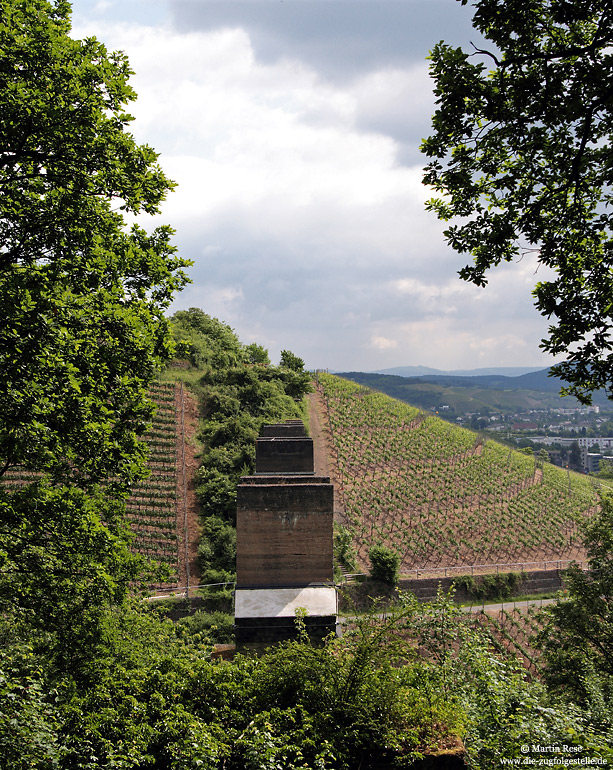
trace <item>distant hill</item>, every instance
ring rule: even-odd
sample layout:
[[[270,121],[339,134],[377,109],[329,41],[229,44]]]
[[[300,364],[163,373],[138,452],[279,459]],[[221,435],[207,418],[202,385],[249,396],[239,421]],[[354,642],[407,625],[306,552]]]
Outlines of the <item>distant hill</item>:
[[[580,405],[574,397],[560,397],[559,392],[564,383],[558,378],[549,376],[549,369],[528,372],[519,376],[490,375],[464,376],[448,374],[428,375],[417,377],[409,377],[377,373],[345,372],[337,375],[425,409],[437,409],[444,406],[449,406],[455,416],[487,410],[503,413],[515,413],[531,409],[570,408]],[[612,406],[604,392],[594,394],[594,404]]]
[[[469,369],[451,370],[441,370],[434,368],[419,365],[417,366],[407,366],[376,370],[372,373],[393,375],[405,377],[417,377],[435,375],[470,377],[477,376],[487,376],[492,375],[496,376],[515,377],[533,372],[542,371],[541,367],[496,367]]]
[[[429,382],[448,387],[470,388],[474,387],[501,390],[532,390],[549,393],[558,393],[565,382],[558,377],[550,376],[549,369],[542,369],[514,376],[500,374],[460,375],[447,374],[422,376],[418,378],[404,378],[411,380],[417,379],[422,382]]]

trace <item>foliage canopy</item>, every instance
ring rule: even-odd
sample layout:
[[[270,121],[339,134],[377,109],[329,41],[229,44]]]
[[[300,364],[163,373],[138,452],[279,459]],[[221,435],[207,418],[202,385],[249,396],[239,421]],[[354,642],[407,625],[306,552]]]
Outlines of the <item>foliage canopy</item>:
[[[547,659],[546,676],[551,687],[590,711],[599,720],[610,721],[613,705],[613,500],[603,496],[600,511],[584,524],[584,538],[590,569],[586,573],[574,565],[567,571],[565,581],[569,597],[547,609],[551,620],[540,635],[540,642]]]
[[[381,543],[375,543],[370,548],[368,554],[371,565],[370,575],[374,580],[379,580],[392,586],[396,585],[399,578],[400,556],[398,552],[388,547]]]
[[[160,227],[149,234],[136,224],[127,230],[123,214],[155,213],[173,184],[163,174],[151,147],[138,145],[126,128],[131,119],[124,106],[136,97],[127,82],[131,71],[124,53],[109,53],[97,39],[73,40],[70,35],[70,4],[61,0],[0,0],[0,305],[5,316],[0,335],[0,476],[16,475],[21,488],[5,483],[0,491],[0,608],[41,612],[43,604],[32,607],[33,597],[40,596],[71,576],[75,590],[63,593],[66,625],[78,604],[90,602],[91,608],[121,592],[136,564],[127,556],[127,538],[121,524],[121,498],[131,481],[141,476],[145,449],[139,440],[153,412],[146,388],[170,352],[170,340],[163,312],[173,294],[187,281],[182,269],[187,263],[175,256],[170,227]],[[71,610],[71,600],[81,596]]]
[[[589,403],[590,393],[601,387],[613,391],[613,360],[611,332],[613,324],[613,191],[610,185],[613,173],[613,89],[613,9],[609,0],[475,0],[473,25],[491,46],[468,53],[440,42],[431,53],[431,69],[438,106],[432,120],[434,132],[422,143],[422,150],[431,160],[425,170],[424,182],[441,195],[427,204],[443,220],[460,219],[446,230],[447,241],[457,252],[473,256],[473,263],[459,271],[462,278],[483,286],[490,267],[514,260],[531,250],[537,252],[539,263],[553,270],[553,277],[538,282],[533,293],[538,311],[553,321],[540,347],[552,354],[567,357],[552,370],[570,384],[566,391]]]

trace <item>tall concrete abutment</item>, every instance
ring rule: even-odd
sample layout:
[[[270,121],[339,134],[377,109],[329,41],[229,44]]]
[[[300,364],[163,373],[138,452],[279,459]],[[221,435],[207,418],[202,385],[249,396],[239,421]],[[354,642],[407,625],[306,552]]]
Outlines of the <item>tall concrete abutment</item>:
[[[336,628],[337,604],[333,576],[333,487],[329,478],[314,475],[313,442],[300,421],[288,421],[281,424],[263,426],[256,444],[256,470],[253,476],[243,477],[238,487],[237,502],[237,580],[235,600],[235,629],[237,644],[270,643],[297,636],[296,613],[303,615],[306,629],[312,639],[322,639]]]

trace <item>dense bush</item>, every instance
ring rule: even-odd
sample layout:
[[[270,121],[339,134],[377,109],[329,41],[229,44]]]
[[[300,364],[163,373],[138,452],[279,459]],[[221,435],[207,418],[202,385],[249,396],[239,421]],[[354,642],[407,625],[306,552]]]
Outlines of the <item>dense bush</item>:
[[[0,739],[4,757],[19,757],[19,750],[28,750],[27,763],[10,767],[51,768],[51,756],[61,769],[111,770],[183,770],[188,767],[215,770],[318,768],[322,770],[371,770],[390,766],[407,767],[413,759],[445,742],[453,742],[462,728],[463,712],[453,698],[441,697],[442,683],[437,668],[394,639],[395,620],[384,622],[372,616],[361,621],[341,639],[330,638],[323,646],[313,647],[306,637],[271,648],[261,657],[237,656],[232,662],[210,662],[199,641],[216,625],[227,630],[228,617],[198,613],[175,626],[137,609],[127,609],[108,618],[109,656],[99,659],[90,683],[77,689],[66,679],[48,702],[40,695],[45,681],[33,662],[27,665],[42,684],[21,705],[19,715],[9,703],[0,704],[0,720],[14,719],[15,727]],[[23,675],[23,664],[17,669],[0,666],[0,686],[13,693]]]
[[[198,559],[201,572],[201,583],[211,583],[229,581],[234,579],[236,555],[236,528],[217,516],[209,516],[203,520],[203,529],[198,549]]]
[[[370,575],[372,579],[381,581],[393,586],[398,583],[399,575],[400,557],[398,553],[392,549],[382,544],[378,543],[372,546],[369,550],[369,558],[371,565]]]
[[[349,570],[355,570],[357,567],[355,551],[353,547],[353,532],[345,526],[339,524],[335,524],[334,531],[334,554],[335,562],[342,565]]]
[[[513,572],[507,573],[486,574],[474,577],[469,575],[459,576],[453,580],[458,589],[462,589],[470,596],[480,600],[497,598],[506,599],[511,597],[517,586],[522,581],[522,574]]]
[[[193,636],[199,634],[199,640],[209,644],[213,643],[228,643],[234,641],[234,615],[220,611],[207,612],[202,610],[197,611],[183,618],[178,621],[179,627],[188,634]]]
[[[575,565],[567,570],[564,578],[568,596],[545,610],[550,620],[541,633],[539,641],[546,658],[545,677],[551,689],[566,700],[579,704],[595,722],[611,726],[613,710],[613,498],[603,498],[601,511],[584,524],[584,540],[591,570],[585,572]]]

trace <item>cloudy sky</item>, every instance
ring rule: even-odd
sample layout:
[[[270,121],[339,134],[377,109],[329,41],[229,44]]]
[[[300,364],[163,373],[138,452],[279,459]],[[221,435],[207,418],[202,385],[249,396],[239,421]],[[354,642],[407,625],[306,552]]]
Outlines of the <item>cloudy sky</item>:
[[[430,192],[420,184],[425,157],[419,155],[419,141],[428,134],[434,101],[425,56],[438,40],[466,46],[478,38],[470,25],[471,9],[453,0],[73,0],[73,37],[97,36],[111,49],[124,49],[135,72],[132,83],[140,98],[130,107],[134,137],[158,150],[163,170],[180,185],[165,204],[159,220],[174,227],[181,254],[193,260],[192,282],[177,299],[172,310],[196,306],[230,324],[244,342],[256,341],[269,349],[274,363],[284,347],[304,358],[308,368],[371,370],[395,366],[424,365],[442,369],[551,364],[537,346],[547,324],[533,308],[530,291],[538,277],[530,259],[498,269],[485,290],[464,283],[456,276],[464,260],[445,245],[441,224],[423,209]]]

